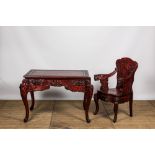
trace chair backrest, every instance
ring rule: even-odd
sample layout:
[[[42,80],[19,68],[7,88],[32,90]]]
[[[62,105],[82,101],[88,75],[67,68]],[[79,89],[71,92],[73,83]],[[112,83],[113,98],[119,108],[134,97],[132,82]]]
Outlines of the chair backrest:
[[[138,63],[137,62],[132,60],[132,59],[126,57],[124,58],[118,59],[116,62],[117,78],[117,88],[122,89],[123,95],[128,95],[126,94],[132,93],[132,83],[133,85],[135,71],[136,71],[138,67]],[[121,81],[121,84],[119,79],[122,79],[120,78],[124,79],[124,80],[123,84]]]

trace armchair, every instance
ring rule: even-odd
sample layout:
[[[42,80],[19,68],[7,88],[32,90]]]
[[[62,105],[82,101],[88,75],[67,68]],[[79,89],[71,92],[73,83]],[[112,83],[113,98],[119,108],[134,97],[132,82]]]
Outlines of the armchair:
[[[131,118],[133,115],[132,109],[133,99],[133,93],[132,86],[134,79],[134,75],[138,67],[138,63],[129,58],[125,57],[127,58],[122,58],[117,60],[116,63],[116,67],[114,71],[108,74],[102,74],[94,75],[94,80],[97,81],[99,80],[101,84],[100,91],[99,89],[95,95],[94,93],[94,100],[96,105],[96,109],[94,113],[95,115],[97,114],[99,110],[99,106],[98,101],[100,99],[106,102],[112,102],[114,105],[114,109],[113,107],[114,113],[114,117],[113,122],[115,123],[117,120],[118,104],[126,102],[130,101],[129,102],[129,108]],[[115,74],[116,72],[117,74],[117,84],[116,88],[109,88],[108,85],[108,79]]]

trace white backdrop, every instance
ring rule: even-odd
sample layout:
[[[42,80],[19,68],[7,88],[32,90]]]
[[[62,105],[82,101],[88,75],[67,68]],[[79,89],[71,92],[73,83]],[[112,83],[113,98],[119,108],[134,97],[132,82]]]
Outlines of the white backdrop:
[[[95,88],[94,93],[100,87],[99,83],[93,81],[93,74],[111,72],[115,67],[115,63],[116,59],[126,56],[138,61],[139,67],[135,75],[135,81],[133,86],[134,90],[134,99],[155,99],[155,27],[111,27],[0,27],[0,99],[20,99],[19,85],[22,80],[22,76],[30,69],[88,69]],[[36,92],[36,99],[76,99],[83,100],[83,93],[73,93],[62,88],[58,88],[52,87],[51,89],[43,92]],[[115,86],[116,82],[114,77],[110,81],[110,87]]]

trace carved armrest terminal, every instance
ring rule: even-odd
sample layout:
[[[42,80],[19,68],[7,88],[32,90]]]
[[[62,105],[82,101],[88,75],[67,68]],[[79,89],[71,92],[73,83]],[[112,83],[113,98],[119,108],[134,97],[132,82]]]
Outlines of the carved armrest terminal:
[[[101,86],[100,90],[101,89],[103,91],[107,91],[109,89],[108,86],[108,78],[109,78],[115,74],[117,72],[116,69],[114,71],[108,74],[100,74],[94,75],[94,80],[96,81],[100,80]]]

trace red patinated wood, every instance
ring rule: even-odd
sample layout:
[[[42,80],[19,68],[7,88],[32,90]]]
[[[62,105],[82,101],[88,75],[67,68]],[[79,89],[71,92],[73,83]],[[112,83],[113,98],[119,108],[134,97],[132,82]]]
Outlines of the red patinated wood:
[[[93,87],[91,84],[91,79],[89,76],[88,71],[84,70],[30,70],[26,75],[25,73],[24,78],[21,84],[20,85],[20,90],[22,99],[25,107],[26,113],[24,120],[24,122],[27,122],[29,117],[29,108],[27,99],[27,95],[30,91],[31,94],[32,102],[30,109],[31,110],[33,110],[35,102],[34,95],[34,91],[42,91],[50,88],[50,86],[54,86],[59,87],[63,86],[68,90],[70,90],[74,92],[84,92],[84,98],[83,105],[85,112],[86,120],[89,124],[90,121],[88,113],[91,100],[93,92]]]
[[[134,115],[133,114],[132,109],[133,96],[132,83],[133,85],[135,71],[136,71],[138,67],[138,63],[129,58],[121,58],[116,61],[116,67],[114,71],[112,73],[108,74],[102,74],[94,75],[94,79],[97,81],[98,80],[100,80],[101,84],[101,87],[99,91],[98,90],[96,94],[94,94],[94,98],[96,105],[96,110],[93,114],[97,114],[99,110],[99,106],[98,101],[100,99],[104,101],[110,102],[114,103],[114,118],[113,122],[116,122],[117,120],[118,105],[119,103],[123,103],[129,101],[130,116]],[[117,84],[116,88],[111,88],[111,90],[108,86],[108,78],[109,78],[115,74],[116,72],[117,74]]]

